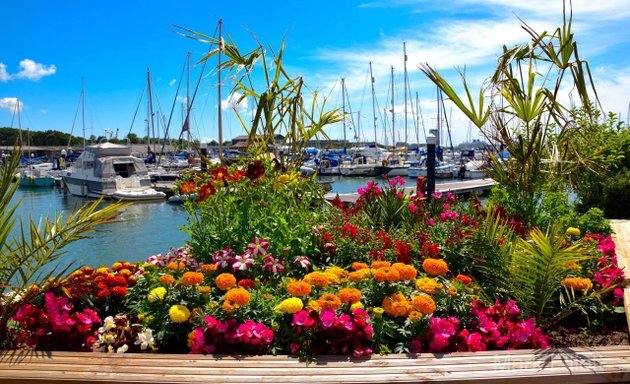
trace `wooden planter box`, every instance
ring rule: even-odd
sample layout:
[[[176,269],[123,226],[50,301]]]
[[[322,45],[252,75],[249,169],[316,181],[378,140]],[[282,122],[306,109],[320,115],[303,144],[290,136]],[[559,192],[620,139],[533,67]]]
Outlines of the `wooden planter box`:
[[[337,356],[322,356],[309,364],[287,356],[255,356],[251,357],[156,354],[121,354],[62,352],[30,352],[10,351],[0,352],[0,383],[82,383],[86,382],[133,383],[335,383],[441,382],[474,383],[484,382],[499,383],[528,383],[532,382],[579,383],[630,382],[630,346],[612,346],[588,348],[475,352],[466,352],[447,354],[395,354],[359,359]]]

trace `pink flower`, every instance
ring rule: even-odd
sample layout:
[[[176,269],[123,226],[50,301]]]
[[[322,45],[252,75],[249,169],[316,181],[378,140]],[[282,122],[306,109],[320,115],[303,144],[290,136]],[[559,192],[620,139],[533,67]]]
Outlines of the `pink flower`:
[[[266,255],[269,244],[267,240],[256,237],[255,236],[249,244],[248,243],[249,250],[253,256],[260,255]]]
[[[228,246],[212,255],[214,264],[220,268],[226,268],[230,266],[234,260],[235,256],[234,252]]]
[[[273,255],[272,254],[268,254],[264,259],[264,261],[265,269],[272,272],[277,275],[278,274],[282,273],[284,270],[284,266],[281,259],[273,257]]]
[[[417,212],[417,208],[415,204],[411,203],[413,204],[410,204],[408,208],[410,213],[413,214],[415,214]]]
[[[251,254],[247,252],[243,253],[243,254],[236,256],[232,265],[232,266],[235,271],[237,270],[244,271],[248,269],[252,266],[253,262],[253,259]]]
[[[309,258],[306,256],[296,256],[293,263],[299,266],[304,269],[308,269],[311,265]]]

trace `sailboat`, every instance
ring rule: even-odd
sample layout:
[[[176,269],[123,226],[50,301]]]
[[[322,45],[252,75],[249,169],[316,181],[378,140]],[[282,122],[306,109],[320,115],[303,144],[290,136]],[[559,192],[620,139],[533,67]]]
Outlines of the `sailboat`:
[[[26,169],[20,171],[19,186],[27,188],[52,187],[55,183],[55,178],[49,173],[53,168],[53,163],[46,162],[48,163],[33,164],[29,164]],[[22,132],[21,124],[20,101],[18,100],[16,104],[16,110],[18,118],[18,126],[20,133],[20,137]],[[30,138],[28,141],[28,146],[30,149]]]

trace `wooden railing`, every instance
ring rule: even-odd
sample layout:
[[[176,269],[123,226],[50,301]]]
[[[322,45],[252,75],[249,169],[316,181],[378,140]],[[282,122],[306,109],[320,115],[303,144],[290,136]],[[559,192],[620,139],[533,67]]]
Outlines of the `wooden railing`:
[[[0,383],[79,383],[90,382],[113,383],[252,383],[335,383],[339,382],[364,383],[456,382],[461,383],[528,383],[532,382],[577,383],[630,382],[630,345],[588,348],[478,352],[466,352],[447,354],[424,354],[410,355],[396,354],[360,359],[354,359],[341,356],[322,356],[309,364],[288,356],[255,356],[251,357],[156,354],[110,354],[102,353],[5,351],[0,353]]]

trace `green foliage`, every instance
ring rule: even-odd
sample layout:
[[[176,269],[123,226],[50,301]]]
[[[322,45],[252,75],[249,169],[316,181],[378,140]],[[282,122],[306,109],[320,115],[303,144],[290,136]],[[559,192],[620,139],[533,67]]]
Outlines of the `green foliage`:
[[[558,234],[558,227],[552,227],[545,233],[535,228],[530,231],[527,239],[515,238],[508,251],[503,253],[505,269],[501,270],[495,265],[482,264],[479,269],[483,272],[485,277],[494,283],[496,287],[508,293],[510,297],[514,298],[526,317],[533,316],[541,326],[549,325],[563,310],[559,305],[559,300],[561,281],[569,275],[570,271],[566,266],[593,260],[596,256],[581,243],[568,243],[566,237]]]
[[[586,117],[591,122],[595,117],[589,92],[598,97],[593,86],[588,63],[580,58],[572,30],[572,16],[570,8],[568,14],[563,15],[563,24],[552,33],[544,32],[539,34],[523,22],[522,28],[531,36],[530,43],[504,48],[495,71],[479,92],[478,102],[474,101],[464,74],[462,74],[465,97],[461,98],[452,86],[430,65],[422,64],[421,69],[479,129],[489,143],[495,143],[494,152],[498,153],[500,146],[509,152],[509,159],[502,162],[491,156],[490,176],[503,186],[512,204],[511,208],[528,226],[534,224],[540,197],[546,186],[552,184],[573,186],[579,184],[578,171],[598,172],[601,168],[600,157],[609,145],[605,143],[590,143],[586,145],[575,145],[587,141],[589,136],[580,125],[576,124],[570,112],[561,102],[564,89],[570,89],[577,94]]]
[[[71,145],[78,145],[82,143],[82,138],[74,137],[67,133],[52,130],[40,131],[30,131],[27,133],[23,130],[21,133],[19,129],[4,127],[6,128],[0,128],[0,136],[2,139],[0,145],[4,146],[11,145],[21,139],[22,141],[22,145],[26,145],[29,143],[34,146],[67,146],[69,142]]]
[[[323,189],[311,178],[304,178],[294,171],[285,172],[280,168],[273,168],[271,163],[252,162],[247,166],[249,171],[241,170],[235,165],[228,170],[222,167],[212,170],[208,178],[200,178],[200,174],[191,176],[197,183],[196,189],[202,193],[205,187],[215,191],[202,201],[188,202],[186,208],[189,215],[188,225],[183,228],[191,236],[190,243],[199,260],[210,260],[213,253],[229,246],[238,254],[245,250],[253,237],[263,238],[269,241],[271,253],[279,257],[287,258],[315,253],[315,237],[313,230],[323,205]],[[219,182],[212,176],[218,174],[218,169],[225,173],[226,180]],[[250,170],[258,168],[263,174],[255,174]]]
[[[572,225],[576,225],[576,213],[573,206],[569,201],[567,193],[563,192],[548,191],[543,195],[542,199],[535,222],[538,228],[547,228],[555,224],[561,228],[565,228]],[[584,230],[580,225],[580,229]]]
[[[47,218],[37,224],[30,220],[26,225],[20,221],[15,235],[14,230],[16,223],[14,212],[21,201],[11,202],[17,188],[17,183],[13,180],[18,167],[18,157],[12,157],[7,165],[3,167],[0,177],[0,256],[0,294],[0,335],[7,335],[7,324],[22,303],[29,302],[31,291],[27,288],[33,284],[45,285],[57,279],[67,271],[68,267],[52,265],[64,254],[63,248],[73,242],[88,237],[89,233],[95,232],[97,226],[110,222],[126,204],[115,204],[99,209],[100,201],[81,207],[64,218],[56,214],[52,219]],[[19,147],[13,150],[19,152]],[[0,346],[4,340],[0,339]]]
[[[600,234],[604,236],[608,236],[612,234],[612,230],[609,221],[605,218],[602,210],[598,208],[590,208],[589,210],[578,218],[578,226],[581,231],[585,233],[596,233]]]

